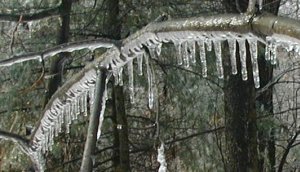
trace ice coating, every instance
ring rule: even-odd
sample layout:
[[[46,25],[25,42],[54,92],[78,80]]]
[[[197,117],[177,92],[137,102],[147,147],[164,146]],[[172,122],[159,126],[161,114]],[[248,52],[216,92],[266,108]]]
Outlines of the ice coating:
[[[241,70],[242,78],[243,80],[247,80],[248,78],[247,70],[246,59],[246,49],[245,40],[243,39],[238,39],[239,51],[241,66]]]
[[[133,65],[133,61],[130,61],[127,66],[128,72],[128,78],[129,78],[128,83],[129,87],[128,85],[130,98],[131,103],[134,103],[134,80]]]
[[[101,110],[99,120],[98,130],[97,135],[97,139],[100,139],[102,126],[104,118],[104,113],[106,108],[107,92],[107,85],[109,81],[110,77],[110,75],[108,75],[105,80],[105,86],[103,96],[101,99],[102,99]],[[100,71],[97,72],[100,73]],[[98,77],[100,76],[99,74]]]
[[[198,42],[197,40],[197,43],[199,47],[200,61],[201,61],[202,69],[202,75],[203,77],[207,77],[207,67],[206,58],[205,45],[203,40],[199,40]]]
[[[222,61],[221,41],[219,40],[215,40],[213,41],[216,58],[216,60],[217,72],[218,78],[222,79],[223,78],[224,78],[223,68]]]
[[[158,172],[167,172],[167,163],[165,158],[164,147],[164,143],[161,143],[161,145],[158,149],[157,161],[158,161],[160,165],[159,168]]]
[[[229,50],[230,52],[230,57],[232,74],[235,74],[233,75],[237,74],[237,68],[236,53],[236,40],[234,39],[228,39]]]
[[[147,73],[148,89],[148,104],[150,109],[152,109],[154,105],[154,87],[153,83],[154,85],[153,75],[151,67],[149,63],[149,57],[145,52],[145,61]]]
[[[259,88],[260,86],[259,69],[257,57],[257,40],[255,39],[248,39],[248,42],[250,47],[250,51],[252,66],[253,77],[255,88]]]
[[[108,69],[115,77],[118,84],[122,85],[123,81],[123,69],[125,64],[128,71],[130,100],[134,103],[134,80],[133,75],[135,68],[133,61],[137,57],[137,73],[142,76],[144,64],[146,68],[148,87],[148,99],[149,107],[153,108],[155,98],[154,93],[154,89],[155,79],[150,64],[150,60],[154,58],[158,58],[161,52],[162,43],[170,42],[174,44],[176,52],[175,52],[178,64],[187,67],[196,62],[196,57],[200,57],[203,78],[207,76],[207,72],[206,51],[211,51],[213,43],[216,60],[217,73],[219,78],[224,78],[223,72],[221,43],[227,41],[229,46],[231,70],[232,74],[237,74],[237,63],[240,63],[242,67],[241,71],[243,80],[247,80],[246,51],[245,39],[249,43],[254,83],[256,88],[260,87],[259,80],[259,76],[257,56],[257,41],[264,42],[254,35],[250,33],[240,34],[241,33],[213,32],[179,31],[181,32],[174,32],[154,33],[143,35],[136,40],[127,44],[121,48],[121,52],[115,51],[113,56],[109,56],[101,61],[99,65],[100,68]],[[53,144],[53,138],[65,129],[66,133],[70,132],[70,126],[73,120],[78,119],[78,115],[82,114],[87,117],[88,105],[92,110],[94,97],[94,88],[96,76],[96,70],[90,70],[85,73],[85,76],[73,85],[70,89],[66,90],[65,99],[56,99],[52,104],[44,113],[43,119],[32,140],[32,146],[34,150],[45,152],[49,150]],[[269,58],[274,65],[276,62],[276,49],[279,44],[289,45],[288,50],[293,50],[299,53],[299,42],[294,42],[289,38],[283,37],[280,35],[274,35],[266,38],[266,54],[270,54],[265,58]],[[241,61],[236,61],[236,42],[238,42],[239,52]],[[144,51],[146,46],[149,51]],[[120,53],[123,55],[122,59]]]

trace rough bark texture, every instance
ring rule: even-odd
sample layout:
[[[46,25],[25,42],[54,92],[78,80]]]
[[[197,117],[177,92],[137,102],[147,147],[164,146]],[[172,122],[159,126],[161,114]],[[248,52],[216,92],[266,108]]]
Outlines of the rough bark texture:
[[[255,102],[255,90],[251,71],[251,66],[249,52],[247,52],[248,81],[243,81],[240,72],[236,75],[231,75],[230,70],[229,60],[225,60],[224,68],[225,72],[224,89],[225,117],[226,146],[228,151],[227,156],[227,171],[239,172],[243,171],[244,172],[258,171],[257,137],[256,115]],[[242,68],[238,65],[238,72]],[[237,49],[237,57],[239,57],[238,48]],[[223,59],[229,59],[228,52],[226,55],[228,58]],[[241,59],[237,58],[237,62]]]
[[[129,149],[128,130],[127,118],[125,108],[125,95],[122,86],[113,86],[112,95],[113,107],[112,114],[112,118],[114,125],[114,139],[113,143],[114,145],[114,149],[113,162],[114,170],[120,172],[125,172],[130,171]],[[105,34],[109,36],[112,39],[121,39],[121,23],[119,19],[119,0],[111,0],[106,2],[107,7],[108,11],[107,12],[107,16],[105,20]]]
[[[97,137],[98,128],[99,124],[99,120],[100,114],[102,110],[102,104],[105,103],[103,98],[105,89],[106,79],[106,71],[102,71],[100,76],[99,74],[96,81],[95,92],[94,108],[92,112],[92,114],[90,114],[88,130],[85,146],[83,156],[82,162],[80,170],[82,172],[89,172],[93,171],[93,157],[95,153]]]
[[[269,133],[268,135],[269,130],[266,131],[261,128],[258,134],[259,134],[258,138],[259,142],[259,150],[263,155],[266,148],[268,151],[268,161],[270,162],[264,162],[264,158],[262,157],[260,158],[259,163],[259,169],[260,171],[264,169],[267,166],[270,171],[271,172],[275,172],[275,152],[274,129],[271,129],[270,137],[268,139]],[[273,68],[270,63],[266,62],[263,55],[259,59],[260,78],[261,88],[262,88],[266,85],[272,80],[273,72]],[[257,99],[258,103],[259,102],[260,106],[263,106],[264,111],[269,114],[273,113],[272,91],[272,87],[271,87],[260,95]]]

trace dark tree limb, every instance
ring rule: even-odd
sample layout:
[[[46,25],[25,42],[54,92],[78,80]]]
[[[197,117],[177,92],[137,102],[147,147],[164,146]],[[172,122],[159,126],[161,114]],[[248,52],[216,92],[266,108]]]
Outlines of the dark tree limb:
[[[100,75],[97,77],[95,89],[95,95],[94,108],[91,115],[90,114],[89,122],[88,131],[84,150],[82,162],[80,170],[82,172],[91,172],[93,169],[93,157],[95,154],[97,136],[99,121],[100,114],[103,109],[102,109],[105,102],[105,96],[104,98],[107,73],[106,71],[101,71],[101,77]]]
[[[58,54],[62,52],[72,52],[76,50],[79,50],[93,47],[97,48],[101,47],[108,48],[112,47],[116,45],[117,41],[115,41],[107,39],[97,39],[95,40],[88,40],[75,42],[67,43],[55,46],[51,48],[49,48],[43,51],[25,54],[24,55],[14,56],[8,59],[7,59],[0,61],[0,67],[3,66],[9,66],[17,63],[21,63],[25,61],[41,59],[42,58],[45,60]]]
[[[61,11],[61,5],[47,9],[43,10],[42,10],[38,12],[29,14],[3,14],[5,13],[0,14],[0,21],[5,21],[18,22],[20,18],[21,15],[22,17],[22,22],[26,22],[31,21],[38,20],[46,18],[55,16],[59,16],[59,15]]]
[[[300,130],[299,130],[297,131],[296,131],[295,135],[290,139],[285,149],[284,154],[283,154],[278,167],[278,172],[282,172],[283,170],[284,165],[286,162],[287,157],[291,149],[291,148],[295,147],[293,145],[297,138],[300,133]]]

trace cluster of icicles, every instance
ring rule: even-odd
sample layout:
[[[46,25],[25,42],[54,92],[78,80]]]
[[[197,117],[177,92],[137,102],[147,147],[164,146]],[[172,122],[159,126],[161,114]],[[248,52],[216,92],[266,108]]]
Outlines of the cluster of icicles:
[[[54,136],[58,136],[58,134],[62,131],[63,123],[67,134],[70,132],[70,126],[73,120],[78,119],[78,115],[82,113],[86,117],[88,113],[88,105],[90,110],[94,109],[93,108],[94,92],[96,76],[96,70],[91,70],[86,73],[84,77],[82,77],[80,81],[75,83],[65,94],[65,100],[55,99],[52,104],[51,108],[47,109],[43,117],[40,122],[41,123],[35,133],[32,146],[34,150],[38,150],[43,152],[43,153],[51,149],[54,142]]]
[[[143,76],[143,66],[146,67],[146,71],[148,83],[148,100],[149,108],[153,108],[155,98],[153,89],[155,84],[154,75],[149,63],[149,58],[159,58],[161,51],[162,43],[172,42],[176,50],[176,57],[178,65],[182,65],[187,68],[196,63],[198,55],[200,60],[202,68],[202,73],[203,77],[207,77],[207,71],[206,52],[214,50],[216,57],[217,74],[220,79],[224,78],[222,59],[222,49],[221,45],[222,41],[227,41],[229,46],[231,66],[231,70],[232,74],[237,74],[236,48],[238,45],[240,58],[242,79],[247,81],[248,77],[246,62],[246,40],[249,44],[252,65],[254,82],[256,88],[260,87],[259,71],[257,57],[257,41],[265,42],[254,35],[250,33],[244,34],[229,32],[211,32],[181,31],[179,32],[145,33],[125,43],[120,52],[114,53],[101,61],[100,66],[108,69],[114,77],[116,84],[123,85],[123,69],[126,65],[128,72],[128,85],[131,103],[134,103],[134,65],[133,61],[137,60],[137,73]],[[97,73],[95,68],[86,72],[84,76],[69,89],[66,92],[64,97],[55,99],[52,103],[50,107],[46,110],[33,138],[33,142],[32,147],[34,151],[43,152],[50,151],[54,141],[53,137],[57,136],[65,127],[66,133],[70,133],[70,126],[73,120],[77,119],[79,114],[83,114],[87,117],[88,109],[93,109],[94,92]],[[276,63],[276,50],[278,42],[275,37],[266,37],[266,59],[271,61],[272,65]],[[105,106],[105,102],[101,114],[99,124],[99,130],[102,124]],[[106,101],[107,97],[106,91],[103,97]],[[300,47],[299,44],[295,45],[292,47]],[[100,129],[98,133],[98,139],[101,132]],[[121,52],[123,58],[119,57]]]

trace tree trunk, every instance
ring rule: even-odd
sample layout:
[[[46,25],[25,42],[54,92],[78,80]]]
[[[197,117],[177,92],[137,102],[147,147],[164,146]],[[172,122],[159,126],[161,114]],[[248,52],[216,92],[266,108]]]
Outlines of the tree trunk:
[[[54,76],[49,80],[49,82],[47,88],[46,96],[45,99],[44,106],[46,105],[48,101],[51,97],[56,91],[60,85],[61,83],[61,74],[66,60],[70,55],[70,53],[66,52],[62,53],[61,53],[52,60],[50,68],[49,74]],[[60,15],[62,21],[62,25],[60,28],[59,36],[57,42],[57,44],[61,44],[69,42],[70,25],[70,15],[72,4],[72,0],[62,0]]]
[[[125,108],[125,97],[124,92],[122,86],[113,86],[112,94],[113,104],[112,116],[112,120],[114,124],[114,132],[113,130],[114,136],[114,149],[113,162],[114,170],[120,172],[125,172],[130,171],[129,147],[127,118]],[[105,33],[112,39],[121,39],[121,22],[119,19],[119,0],[110,0],[106,2],[107,9],[108,9],[104,27],[105,27]]]
[[[261,147],[260,151],[263,155],[265,148],[268,150],[268,164],[265,165],[263,156],[260,160],[261,165],[260,165],[259,169],[263,169],[268,166],[270,172],[275,172],[275,145],[274,130],[275,129],[271,128],[271,133],[269,129],[266,130],[260,129],[259,134],[260,132],[259,143],[260,147]],[[259,62],[260,78],[261,88],[262,88],[269,83],[272,79],[273,73],[273,69],[270,63],[266,62],[263,56],[262,55],[260,59],[259,57]],[[273,114],[273,103],[272,96],[273,92],[272,91],[272,87],[271,87],[261,94],[257,99],[257,100],[263,108],[259,108],[264,110],[267,114]]]
[[[253,81],[252,70],[249,53],[249,51],[247,51],[247,58],[248,80],[243,82],[240,72],[236,75],[232,75],[229,60],[225,60],[224,69],[225,69],[224,92],[225,114],[225,125],[227,153],[227,171],[238,172],[247,172],[258,171],[257,137],[256,115],[255,102],[255,89]],[[237,61],[240,61],[239,56],[239,51],[237,46]],[[224,59],[229,59],[228,51],[225,56],[228,56]],[[238,65],[238,71],[241,71],[241,67],[242,66]],[[250,48],[247,45],[247,50]],[[236,64],[240,64],[239,62]]]
[[[82,162],[80,170],[82,172],[91,172],[93,169],[93,160],[96,147],[97,135],[99,123],[99,118],[102,110],[102,104],[106,102],[103,98],[105,90],[106,78],[106,71],[101,71],[101,76],[98,75],[97,77],[95,91],[95,95],[94,108],[92,112],[92,114],[90,114],[88,130],[85,146],[83,156]]]

